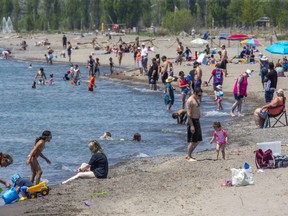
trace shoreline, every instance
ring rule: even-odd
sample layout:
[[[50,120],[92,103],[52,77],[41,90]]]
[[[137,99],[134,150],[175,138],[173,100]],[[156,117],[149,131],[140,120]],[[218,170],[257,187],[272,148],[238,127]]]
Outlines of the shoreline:
[[[188,162],[184,159],[185,155],[170,155],[131,159],[111,166],[107,180],[89,179],[74,181],[66,185],[55,185],[48,196],[14,204],[9,206],[0,206],[0,215],[38,215],[42,214],[53,215],[92,215],[96,213],[100,215],[169,215],[194,215],[198,216],[211,215],[219,216],[228,215],[240,216],[244,214],[255,215],[278,215],[287,209],[284,199],[279,199],[288,193],[285,184],[288,174],[284,168],[271,170],[267,170],[263,173],[255,172],[254,156],[253,152],[256,148],[256,142],[282,140],[282,152],[288,154],[287,140],[288,136],[284,127],[256,129],[251,115],[255,107],[251,106],[246,112],[243,118],[235,118],[222,127],[229,130],[229,143],[233,144],[227,148],[227,160],[214,161],[215,151],[206,151],[196,154],[197,162]],[[255,185],[243,187],[223,187],[219,186],[227,179],[231,179],[231,168],[237,168],[243,165],[247,161],[252,167],[255,179]],[[264,102],[260,94],[262,88],[257,78],[253,77],[249,81],[247,104],[253,102],[258,106]],[[248,66],[244,65],[239,69],[235,65],[231,65],[231,72],[224,82],[225,97],[232,96],[230,89],[233,84],[234,76],[238,75],[240,70]],[[137,81],[148,86],[146,76],[128,76],[125,72],[118,76],[104,77],[102,79],[114,79],[123,82],[133,82]],[[206,72],[213,67],[206,66],[201,67],[205,72],[203,80],[209,78],[210,74]],[[209,95],[213,92],[210,86],[202,90]],[[85,206],[83,201],[91,200],[92,206]],[[285,86],[283,80],[279,87]],[[108,192],[102,196],[101,192]]]

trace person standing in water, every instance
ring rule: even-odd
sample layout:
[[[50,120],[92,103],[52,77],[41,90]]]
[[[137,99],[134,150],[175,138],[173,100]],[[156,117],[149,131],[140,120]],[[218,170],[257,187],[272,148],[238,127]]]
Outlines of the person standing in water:
[[[41,67],[37,73],[35,77],[34,81],[37,80],[38,80],[38,84],[40,85],[44,85],[46,80],[46,76],[44,72],[44,69]]]
[[[88,61],[87,62],[88,76],[89,77],[93,75],[94,73],[94,69],[95,61],[92,57],[92,55],[90,55]]]
[[[35,144],[33,148],[28,156],[27,162],[27,165],[30,165],[31,169],[31,173],[30,180],[33,184],[36,176],[36,184],[39,184],[42,174],[42,170],[38,161],[38,158],[39,156],[43,158],[49,164],[51,164],[50,160],[43,155],[42,151],[44,150],[46,142],[50,142],[52,138],[52,134],[50,131],[47,130],[43,131],[42,136],[37,138],[35,142]]]

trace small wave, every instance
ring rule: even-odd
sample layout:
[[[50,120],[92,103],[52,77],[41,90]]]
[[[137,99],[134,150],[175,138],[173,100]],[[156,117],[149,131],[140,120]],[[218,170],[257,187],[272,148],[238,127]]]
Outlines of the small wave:
[[[229,114],[229,113],[218,111],[213,110],[213,111],[204,112],[204,116],[209,116],[207,117],[211,116],[213,117],[222,116],[228,116]]]
[[[168,133],[179,134],[183,134],[183,130],[180,131],[176,130],[167,129],[163,129],[162,128],[161,133]]]
[[[158,93],[162,91],[156,90],[158,91],[151,90],[147,88],[133,88],[134,90],[142,92],[149,92],[153,93],[158,92]]]
[[[135,155],[134,156],[138,158],[148,157],[150,156],[144,153],[140,153],[142,152],[138,153]]]

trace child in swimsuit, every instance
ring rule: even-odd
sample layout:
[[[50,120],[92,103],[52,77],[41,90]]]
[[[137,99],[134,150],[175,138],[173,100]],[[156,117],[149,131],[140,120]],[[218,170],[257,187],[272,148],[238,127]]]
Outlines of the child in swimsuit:
[[[33,148],[28,156],[27,162],[27,165],[30,165],[32,174],[31,172],[30,180],[33,184],[36,176],[36,184],[39,184],[42,174],[42,170],[38,161],[38,158],[39,156],[45,160],[49,164],[51,164],[50,160],[43,155],[42,151],[44,150],[46,142],[50,142],[52,138],[52,135],[50,131],[45,130],[44,132],[43,130],[42,136],[37,138],[35,142],[35,144]]]
[[[49,85],[54,85],[55,84],[54,81],[53,75],[54,76],[52,72],[50,75],[50,78],[48,82]]]
[[[219,152],[221,149],[222,155],[222,157],[225,161],[225,150],[226,144],[228,140],[227,133],[223,128],[222,130],[221,123],[219,122],[214,122],[213,127],[215,131],[214,130],[213,136],[210,141],[210,144],[212,144],[215,139],[216,141],[216,160],[218,160]]]
[[[100,70],[99,66],[100,66],[99,58],[96,58],[95,67],[94,73],[98,73],[98,76],[100,76]]]
[[[222,89],[222,85],[217,85],[216,88],[216,99],[214,100],[217,104],[217,109],[218,111],[223,110],[222,101],[224,93],[223,93]]]

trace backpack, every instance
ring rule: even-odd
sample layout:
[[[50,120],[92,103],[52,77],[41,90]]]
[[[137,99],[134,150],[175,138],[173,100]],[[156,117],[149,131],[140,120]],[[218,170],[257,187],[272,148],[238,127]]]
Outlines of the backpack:
[[[255,162],[257,169],[266,168],[273,168],[274,166],[274,159],[273,154],[271,149],[269,149],[264,152],[263,151],[262,149],[257,149],[259,150],[254,151],[255,155]]]

